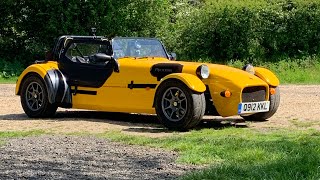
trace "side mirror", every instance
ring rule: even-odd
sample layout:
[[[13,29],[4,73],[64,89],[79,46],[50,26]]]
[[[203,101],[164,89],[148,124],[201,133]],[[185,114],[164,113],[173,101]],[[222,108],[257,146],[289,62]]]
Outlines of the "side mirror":
[[[97,54],[90,56],[89,57],[90,62],[95,63],[93,64],[97,63],[101,63],[110,62],[114,64],[114,70],[115,72],[119,72],[119,65],[117,61],[111,56],[104,53],[97,53]]]
[[[173,61],[174,61],[178,58],[177,57],[176,53],[170,53],[169,55],[169,59]]]
[[[90,57],[89,58],[92,63],[101,63],[113,60],[113,57],[103,53],[97,53]]]

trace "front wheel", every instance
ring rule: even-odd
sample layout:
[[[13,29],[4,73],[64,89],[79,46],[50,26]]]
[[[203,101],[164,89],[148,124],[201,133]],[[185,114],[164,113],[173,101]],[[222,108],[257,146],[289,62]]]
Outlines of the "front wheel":
[[[48,93],[45,85],[43,81],[39,77],[35,75],[30,75],[32,76],[26,77],[26,78],[23,82],[21,89],[20,97],[22,106],[24,110],[28,117],[34,118],[51,117],[54,115],[57,109],[57,105],[55,104],[50,104],[48,98]]]
[[[280,91],[279,87],[276,87],[276,93],[274,95],[270,95],[269,99],[270,103],[270,107],[268,112],[259,113],[248,116],[242,116],[245,120],[252,121],[264,121],[268,119],[273,116],[276,112],[279,106],[280,102]]]
[[[174,80],[167,80],[160,85],[156,93],[155,107],[158,118],[167,128],[173,130],[184,131],[194,127],[201,121],[203,116],[205,112],[205,104],[206,106],[205,98],[203,93],[198,93],[194,92],[188,88],[185,84],[180,81]]]

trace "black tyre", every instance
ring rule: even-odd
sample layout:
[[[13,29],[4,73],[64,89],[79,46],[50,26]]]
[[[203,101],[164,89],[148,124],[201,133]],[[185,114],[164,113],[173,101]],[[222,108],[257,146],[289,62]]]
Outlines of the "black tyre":
[[[55,116],[54,115],[57,109],[57,105],[55,104],[50,104],[48,100],[48,93],[45,85],[41,78],[36,75],[32,75],[27,77],[25,77],[27,78],[23,81],[20,93],[20,97],[22,106],[24,111],[29,117],[34,118],[42,118]]]
[[[185,84],[180,81],[176,80],[167,80],[161,84],[158,88],[156,93],[155,106],[156,111],[158,118],[164,126],[172,130],[184,131],[194,127],[201,121],[203,116],[205,112],[205,108],[206,103],[204,93],[198,93],[194,92],[188,88]]]
[[[268,119],[273,116],[276,112],[279,106],[280,102],[280,91],[279,87],[276,87],[276,93],[274,95],[270,95],[269,99],[270,103],[270,107],[268,112],[254,114],[249,116],[243,116],[244,119],[248,121],[264,121]]]

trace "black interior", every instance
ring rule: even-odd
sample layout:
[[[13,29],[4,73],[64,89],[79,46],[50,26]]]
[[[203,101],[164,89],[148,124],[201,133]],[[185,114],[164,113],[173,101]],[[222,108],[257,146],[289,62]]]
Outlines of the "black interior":
[[[97,88],[102,86],[109,77],[110,77],[114,70],[116,64],[114,59],[110,56],[112,52],[106,50],[105,53],[99,53],[88,56],[76,57],[67,57],[66,53],[71,44],[76,43],[94,43],[106,45],[111,48],[109,41],[102,41],[98,39],[97,40],[91,39],[78,39],[74,38],[73,40],[68,40],[66,47],[63,50],[58,61],[59,68],[66,77],[68,82],[70,86],[78,86],[93,87]],[[105,54],[108,53],[109,55]]]

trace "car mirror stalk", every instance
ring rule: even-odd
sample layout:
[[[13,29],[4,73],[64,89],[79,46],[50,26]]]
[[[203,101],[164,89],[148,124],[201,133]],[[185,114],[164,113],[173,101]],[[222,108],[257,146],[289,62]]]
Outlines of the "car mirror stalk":
[[[176,53],[170,53],[169,55],[169,59],[172,61],[176,61],[177,57]]]
[[[120,66],[117,60],[113,58],[114,68],[114,72],[120,73],[118,72],[120,72]]]

